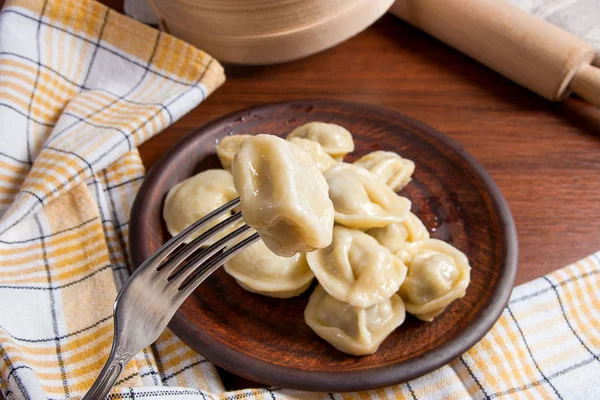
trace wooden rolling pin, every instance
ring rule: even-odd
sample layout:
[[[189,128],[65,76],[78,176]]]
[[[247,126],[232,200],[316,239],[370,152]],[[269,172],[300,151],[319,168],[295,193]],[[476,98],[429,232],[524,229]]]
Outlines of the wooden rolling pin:
[[[595,55],[594,49],[584,41],[561,29],[500,0],[397,0],[390,10],[395,15],[502,74],[510,79],[552,101],[561,101],[573,92],[594,105],[600,107],[600,69],[591,65]]]

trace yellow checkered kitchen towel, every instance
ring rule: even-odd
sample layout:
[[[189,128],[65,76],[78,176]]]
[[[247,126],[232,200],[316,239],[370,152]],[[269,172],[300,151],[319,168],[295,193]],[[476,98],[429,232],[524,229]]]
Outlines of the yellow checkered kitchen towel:
[[[135,147],[193,108],[225,80],[220,65],[203,52],[87,0],[22,0],[9,2],[0,15],[0,386],[5,399],[79,399],[92,383],[106,359],[112,339],[112,305],[118,290],[128,275],[127,238],[129,209],[145,173]],[[428,375],[405,384],[363,393],[309,393],[277,388],[225,392],[214,366],[166,330],[156,343],[134,357],[110,397],[114,399],[283,399],[300,398],[347,399],[532,398],[592,399],[600,396],[600,259],[598,254],[514,290],[510,304],[492,331],[471,350],[452,363]]]

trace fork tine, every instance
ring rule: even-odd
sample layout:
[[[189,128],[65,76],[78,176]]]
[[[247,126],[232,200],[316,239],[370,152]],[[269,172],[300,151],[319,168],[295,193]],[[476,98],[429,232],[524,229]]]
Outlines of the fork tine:
[[[220,217],[240,204],[240,199],[236,198],[211,212],[185,229],[177,235],[168,241],[161,247],[135,270],[130,279],[148,269],[157,269],[167,256],[168,256],[182,243],[191,236],[195,234],[201,229],[214,220]]]
[[[189,260],[187,264],[181,269],[169,276],[168,280],[173,284],[179,286],[190,275],[195,272],[197,266],[201,265],[217,253],[225,248],[236,239],[248,231],[254,229],[247,225],[243,225],[225,236],[206,249]],[[173,260],[173,262],[182,262],[183,260]],[[171,260],[167,263],[170,264]]]
[[[203,265],[197,264],[191,267],[191,269],[194,273],[190,279],[182,283],[179,287],[179,291],[176,296],[178,302],[186,299],[205,279],[222,265],[241,251],[260,239],[259,233],[254,233],[254,234],[244,239],[213,259]],[[198,265],[202,265],[199,269],[194,270]]]
[[[166,243],[166,246],[172,242],[177,242],[177,244],[180,244],[191,236],[197,233],[197,231],[205,227],[209,223],[225,214],[240,204],[240,199],[238,197],[211,212],[185,229],[180,233]]]
[[[189,243],[175,252],[169,261],[159,266],[160,275],[166,274],[169,275],[186,259],[193,253],[199,249],[209,239],[221,231],[227,226],[237,222],[242,219],[241,211],[220,222],[206,231],[204,232]]]

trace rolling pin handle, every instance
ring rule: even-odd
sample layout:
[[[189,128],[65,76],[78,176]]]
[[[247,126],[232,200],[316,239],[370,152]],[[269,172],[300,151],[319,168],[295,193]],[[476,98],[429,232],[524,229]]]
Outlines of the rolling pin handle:
[[[570,85],[570,90],[585,100],[598,107],[600,107],[600,68],[585,63],[575,74]]]

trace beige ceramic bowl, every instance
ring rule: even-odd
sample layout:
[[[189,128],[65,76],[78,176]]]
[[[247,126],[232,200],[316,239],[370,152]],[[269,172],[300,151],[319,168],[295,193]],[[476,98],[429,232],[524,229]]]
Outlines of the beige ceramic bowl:
[[[155,13],[159,18],[162,29],[204,50],[220,61],[239,64],[268,64],[284,62],[305,57],[336,45],[363,30],[383,15],[392,4],[394,0],[148,0]]]

